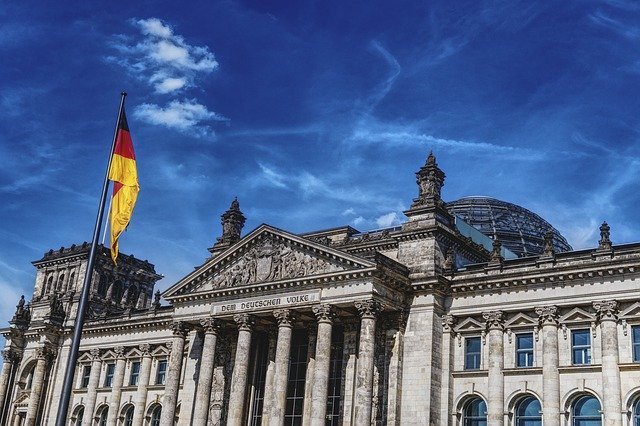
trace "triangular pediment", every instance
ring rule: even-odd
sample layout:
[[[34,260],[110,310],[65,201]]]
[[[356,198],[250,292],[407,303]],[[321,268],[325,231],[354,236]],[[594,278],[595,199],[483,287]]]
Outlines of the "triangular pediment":
[[[529,327],[536,326],[538,323],[537,319],[535,319],[528,315],[523,313],[519,313],[513,317],[505,322],[505,327],[508,328]]]
[[[168,349],[164,346],[161,345],[161,346],[156,347],[151,353],[151,355],[154,357],[158,357],[167,356],[170,354],[169,353]]]
[[[620,312],[619,317],[625,319],[630,319],[635,318],[640,319],[640,302],[636,302],[622,311]]]
[[[459,323],[457,327],[455,327],[455,331],[459,333],[463,333],[466,331],[476,331],[485,329],[485,324],[472,318],[467,318]]]
[[[581,308],[576,307],[561,317],[560,320],[561,323],[586,322],[591,322],[596,320],[595,315],[588,312]]]
[[[222,253],[211,259],[163,293],[165,299],[195,293],[205,293],[226,288],[252,286],[256,284],[289,281],[375,267],[375,263],[370,261],[267,225],[262,225]]]
[[[81,354],[78,359],[78,362],[83,363],[92,361],[92,357],[89,352],[84,352],[86,353]]]

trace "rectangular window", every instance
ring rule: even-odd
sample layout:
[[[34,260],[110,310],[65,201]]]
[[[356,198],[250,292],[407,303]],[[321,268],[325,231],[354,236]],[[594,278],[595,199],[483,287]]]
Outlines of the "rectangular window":
[[[115,368],[115,364],[113,363],[109,363],[106,368],[106,372],[104,384],[104,387],[112,387],[113,379]]]
[[[468,370],[480,369],[481,353],[481,341],[480,337],[470,337],[465,339],[465,369]]]
[[[574,365],[583,365],[591,363],[591,335],[589,329],[585,329],[581,330],[574,330],[571,332],[572,336],[572,361]]]
[[[131,364],[131,369],[129,383],[130,386],[137,386],[138,384],[139,377],[140,371],[140,362],[136,361]]]
[[[82,373],[81,388],[87,388],[89,383],[90,378],[91,366],[86,364],[83,368]]]
[[[634,326],[632,328],[633,350],[633,361],[636,362],[640,362],[640,326]]]
[[[517,367],[533,367],[533,357],[534,353],[533,342],[533,333],[526,333],[522,334],[516,334],[516,353]]]
[[[163,385],[165,384],[167,365],[167,360],[160,360],[157,365],[156,378],[155,384],[159,385]]]

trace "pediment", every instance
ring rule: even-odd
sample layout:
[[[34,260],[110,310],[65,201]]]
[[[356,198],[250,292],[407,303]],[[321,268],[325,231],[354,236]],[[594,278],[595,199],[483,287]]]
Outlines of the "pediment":
[[[128,358],[139,358],[142,356],[142,352],[137,348],[133,348],[126,353],[125,357]]]
[[[232,247],[207,262],[166,291],[163,295],[166,299],[187,294],[208,292],[226,288],[250,286],[256,284],[286,281],[376,267],[375,263],[359,257],[266,225],[261,225]]]
[[[596,320],[595,315],[586,311],[582,308],[576,307],[561,317],[560,320],[561,323],[586,322],[592,322]]]
[[[640,302],[636,302],[622,311],[620,312],[619,317],[625,319],[629,319],[633,318],[636,319],[640,319]]]
[[[169,356],[169,351],[166,347],[161,345],[161,346],[156,347],[151,353],[153,357],[156,357]]]
[[[117,358],[116,353],[112,350],[110,349],[106,351],[105,352],[102,356],[102,359],[105,360],[112,360]]]
[[[485,324],[472,318],[467,318],[459,323],[457,327],[455,327],[455,332],[462,333],[466,331],[476,331],[485,329]]]
[[[84,352],[86,353],[81,354],[78,359],[78,362],[83,363],[92,361],[92,357],[89,352]]]
[[[508,328],[526,327],[530,327],[538,325],[538,320],[526,314],[522,313],[519,313],[513,317],[505,322],[505,327]]]

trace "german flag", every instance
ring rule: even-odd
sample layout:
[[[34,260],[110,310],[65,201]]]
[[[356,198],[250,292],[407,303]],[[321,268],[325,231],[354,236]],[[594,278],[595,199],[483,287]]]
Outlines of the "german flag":
[[[113,192],[110,213],[110,231],[111,253],[112,258],[115,264],[118,254],[118,240],[123,231],[127,228],[131,218],[139,189],[135,155],[127,121],[123,106],[118,122],[118,128],[113,156],[110,163],[109,180],[113,181]]]

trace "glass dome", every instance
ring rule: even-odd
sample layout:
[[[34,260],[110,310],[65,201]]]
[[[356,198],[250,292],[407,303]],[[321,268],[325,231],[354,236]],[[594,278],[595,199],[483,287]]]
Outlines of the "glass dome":
[[[552,225],[536,214],[520,206],[488,197],[475,196],[467,197],[447,203],[446,208],[450,213],[459,217],[492,239],[498,238],[504,246],[520,257],[539,255],[543,253],[544,235],[551,230],[553,234],[553,244],[556,252],[572,251],[572,248],[567,241]]]

